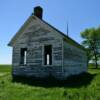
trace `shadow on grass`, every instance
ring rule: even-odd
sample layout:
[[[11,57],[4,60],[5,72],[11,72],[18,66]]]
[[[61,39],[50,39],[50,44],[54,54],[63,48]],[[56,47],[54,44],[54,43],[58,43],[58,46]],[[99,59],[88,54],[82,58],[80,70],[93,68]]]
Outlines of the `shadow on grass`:
[[[64,80],[58,80],[52,76],[46,77],[48,78],[43,78],[29,77],[15,76],[14,76],[12,81],[15,82],[19,82],[23,84],[31,85],[32,86],[36,86],[48,88],[55,87],[65,87],[74,88],[78,88],[84,86],[88,86],[96,75],[96,74],[83,73],[79,75],[75,75],[71,76]]]

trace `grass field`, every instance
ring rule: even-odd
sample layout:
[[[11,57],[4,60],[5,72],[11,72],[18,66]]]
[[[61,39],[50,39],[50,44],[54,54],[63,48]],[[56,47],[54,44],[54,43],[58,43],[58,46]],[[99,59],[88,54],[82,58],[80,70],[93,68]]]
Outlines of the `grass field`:
[[[83,78],[83,79],[78,77],[77,81],[74,81],[73,86],[69,85],[55,86],[46,87],[37,85],[38,86],[32,85],[24,84],[16,82],[12,82],[11,71],[11,66],[9,65],[0,65],[0,100],[100,100],[100,69],[89,69],[89,74],[85,75]],[[80,83],[81,83],[79,87],[78,84]],[[74,84],[75,82],[75,86]]]

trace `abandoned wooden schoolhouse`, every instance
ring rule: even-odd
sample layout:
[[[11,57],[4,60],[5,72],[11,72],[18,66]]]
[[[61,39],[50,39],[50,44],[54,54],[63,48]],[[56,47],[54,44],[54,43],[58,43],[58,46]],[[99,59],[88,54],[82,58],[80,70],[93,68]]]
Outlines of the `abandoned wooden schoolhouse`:
[[[51,75],[58,79],[64,79],[69,76],[79,74],[87,71],[87,57],[85,49],[79,44],[69,37],[43,20],[43,10],[40,6],[36,6],[38,7],[35,7],[33,12],[19,30],[11,40],[8,45],[12,47],[13,47],[12,60],[12,75],[15,76],[22,76],[42,78],[49,77],[47,76]]]

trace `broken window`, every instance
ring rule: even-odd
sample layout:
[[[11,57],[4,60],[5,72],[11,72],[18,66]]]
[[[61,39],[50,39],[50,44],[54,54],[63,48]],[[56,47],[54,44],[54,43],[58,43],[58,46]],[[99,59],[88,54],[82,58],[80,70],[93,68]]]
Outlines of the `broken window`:
[[[46,45],[48,46],[44,46],[44,64],[47,65],[52,65],[52,46],[50,45]]]
[[[21,55],[20,64],[24,64],[25,66],[26,62],[27,52],[27,48],[21,48]]]

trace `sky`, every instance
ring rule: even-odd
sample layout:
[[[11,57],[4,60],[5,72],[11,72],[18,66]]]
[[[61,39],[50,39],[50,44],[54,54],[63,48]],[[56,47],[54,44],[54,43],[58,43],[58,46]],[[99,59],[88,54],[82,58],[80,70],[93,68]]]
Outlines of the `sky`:
[[[100,0],[0,0],[0,64],[11,64],[12,60],[12,48],[7,46],[7,45],[11,39],[16,33],[26,20],[32,13],[33,12],[33,8],[37,6],[41,6],[43,9],[43,19],[61,31],[66,34],[67,32],[67,22],[69,26],[69,36],[79,43],[81,43],[83,39],[81,38],[80,33],[81,32],[85,30],[87,28],[97,27],[100,26]]]

